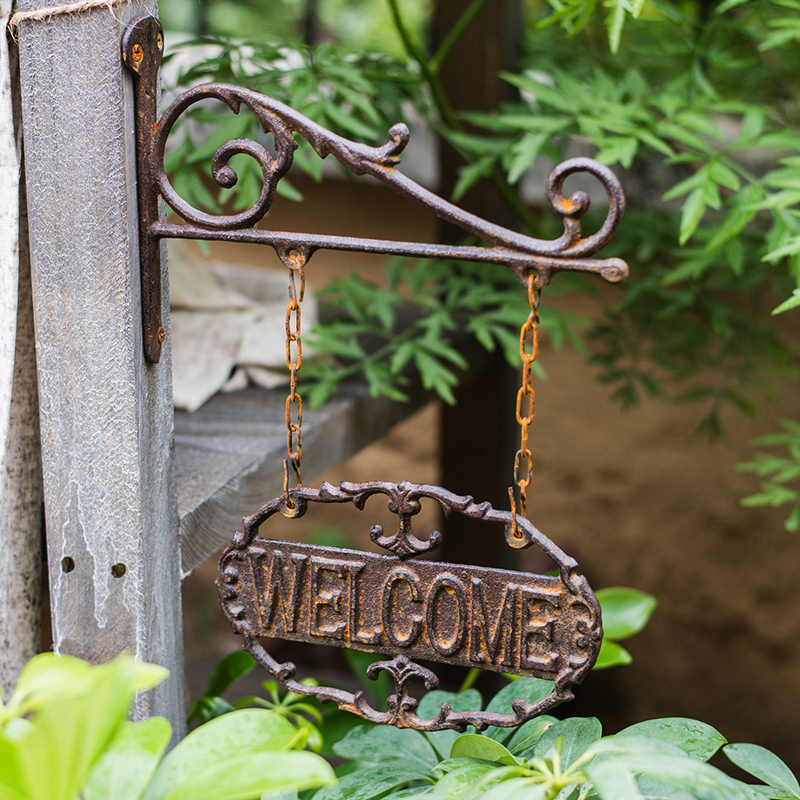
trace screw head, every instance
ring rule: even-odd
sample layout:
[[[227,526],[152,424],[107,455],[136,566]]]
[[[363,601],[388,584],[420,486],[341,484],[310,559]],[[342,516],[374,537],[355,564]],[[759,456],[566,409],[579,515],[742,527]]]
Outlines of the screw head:
[[[144,54],[143,46],[139,43],[135,43],[132,48],[132,57],[135,63],[139,63],[143,60]]]
[[[160,33],[157,37],[157,46],[160,50],[163,46],[163,39],[161,34]]]
[[[159,343],[163,343],[165,339],[165,331],[163,327],[159,327],[159,328],[157,332],[156,337]]]

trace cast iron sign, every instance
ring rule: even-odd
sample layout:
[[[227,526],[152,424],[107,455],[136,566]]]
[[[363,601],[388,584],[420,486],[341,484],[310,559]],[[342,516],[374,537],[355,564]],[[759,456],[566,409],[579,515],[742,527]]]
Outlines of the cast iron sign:
[[[569,686],[581,680],[595,662],[602,635],[598,602],[577,569],[577,564],[524,518],[519,518],[516,537],[510,513],[434,486],[373,482],[361,484],[322,485],[320,489],[300,487],[289,491],[292,510],[281,495],[244,521],[244,531],[236,535],[221,558],[218,582],[223,608],[250,652],[292,691],[331,701],[371,721],[429,730],[516,725],[573,696]],[[445,514],[459,513],[494,524],[494,535],[504,535],[515,548],[536,544],[558,565],[557,577],[415,559],[438,546],[441,536],[434,530],[426,541],[415,537],[410,517],[419,512],[422,497],[438,501]],[[438,684],[435,674],[411,658],[543,678],[554,682],[553,694],[534,705],[517,700],[511,714],[454,711],[444,703],[436,718],[424,720],[414,714],[418,701],[409,695],[409,680],[420,677],[429,690]],[[371,538],[392,555],[269,540],[256,535],[276,512],[295,518],[305,514],[310,503],[353,503],[362,510],[368,497],[379,493],[389,496],[388,508],[398,516],[398,530],[389,535],[379,526],[372,527]],[[274,661],[260,641],[261,636],[345,647],[394,657],[371,665],[372,678],[382,669],[392,676],[396,688],[384,713],[369,706],[363,694],[304,684],[295,679],[295,665]]]

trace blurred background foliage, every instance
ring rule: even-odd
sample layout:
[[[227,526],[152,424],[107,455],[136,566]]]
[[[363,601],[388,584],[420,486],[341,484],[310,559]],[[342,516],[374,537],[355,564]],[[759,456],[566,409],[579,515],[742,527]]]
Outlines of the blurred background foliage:
[[[552,212],[526,205],[519,191],[525,174],[540,157],[556,162],[577,152],[593,156],[619,172],[632,200],[619,233],[603,254],[625,257],[633,267],[615,305],[604,303],[592,322],[542,304],[542,322],[554,345],[569,343],[581,351],[619,402],[630,407],[645,397],[696,404],[699,433],[721,439],[737,413],[755,417],[763,397],[770,401],[797,372],[797,323],[800,318],[800,83],[800,0],[524,0],[513,68],[502,74],[509,96],[488,114],[454,109],[440,76],[443,64],[486,0],[474,0],[450,30],[434,30],[432,4],[417,0],[161,0],[161,17],[168,31],[184,34],[179,52],[198,54],[180,61],[171,89],[209,80],[238,83],[279,98],[340,135],[372,143],[385,142],[387,129],[400,118],[430,128],[459,153],[463,162],[451,196],[458,201],[475,185],[488,186],[502,199],[508,224],[537,237],[558,236]],[[331,356],[305,368],[309,397],[318,404],[354,373],[365,376],[373,393],[402,398],[409,365],[448,403],[464,363],[457,351],[443,344],[452,333],[468,328],[487,349],[501,349],[515,364],[517,328],[524,317],[525,297],[506,269],[498,268],[479,291],[472,291],[474,265],[427,265],[393,260],[385,283],[368,284],[361,277],[336,281],[326,298],[338,311],[315,331],[315,347]],[[260,191],[260,170],[243,155],[232,163],[241,177],[234,190],[218,190],[205,178],[212,153],[224,140],[241,136],[264,137],[253,120],[204,107],[187,115],[166,165],[179,192],[192,203],[209,208],[250,206]],[[745,504],[788,505],[787,529],[800,529],[800,423],[787,419],[780,432],[759,438],[753,461],[740,466],[760,476],[763,486]],[[546,292],[596,292],[595,279],[561,275]],[[321,161],[302,141],[295,163],[317,181],[323,176]],[[410,305],[416,322],[400,329],[397,311]],[[278,190],[299,202],[303,196],[286,180]],[[365,336],[380,346],[365,349]]]

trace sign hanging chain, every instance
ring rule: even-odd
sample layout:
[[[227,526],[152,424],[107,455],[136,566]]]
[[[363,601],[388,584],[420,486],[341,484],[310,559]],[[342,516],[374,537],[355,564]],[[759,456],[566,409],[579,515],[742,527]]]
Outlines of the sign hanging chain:
[[[532,466],[532,454],[528,446],[528,428],[534,417],[535,393],[531,383],[532,366],[537,357],[539,344],[538,335],[540,320],[538,309],[541,297],[541,288],[536,287],[536,274],[530,273],[527,280],[527,290],[530,312],[520,331],[520,354],[523,366],[521,385],[518,391],[516,402],[516,418],[521,430],[521,443],[514,460],[513,478],[515,486],[508,488],[512,516],[513,536],[521,539],[523,535],[517,524],[517,494],[519,499],[519,513],[526,517],[527,489],[531,482]]]
[[[286,363],[290,373],[290,390],[285,402],[285,416],[287,431],[287,457],[283,463],[284,478],[283,483],[284,498],[287,508],[294,509],[294,503],[289,497],[289,487],[288,466],[290,462],[294,471],[298,486],[302,486],[301,469],[302,441],[302,421],[303,409],[302,398],[297,392],[297,374],[302,367],[301,308],[305,290],[305,258],[301,255],[293,252],[289,257],[291,262],[288,287],[289,301],[286,311],[285,323],[286,339]],[[292,419],[292,406],[296,406],[295,419]],[[299,275],[299,293],[295,274]]]

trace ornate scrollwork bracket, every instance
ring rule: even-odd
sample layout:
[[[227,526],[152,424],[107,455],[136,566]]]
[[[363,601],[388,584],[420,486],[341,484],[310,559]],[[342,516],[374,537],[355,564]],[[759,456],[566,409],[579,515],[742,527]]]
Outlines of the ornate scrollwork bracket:
[[[410,136],[404,123],[392,126],[387,144],[373,147],[345,139],[321,127],[279,101],[240,87],[212,83],[199,85],[181,94],[158,119],[157,115],[158,73],[163,51],[163,37],[158,19],[142,15],[128,25],[122,38],[122,58],[134,77],[144,348],[148,360],[159,361],[164,332],[161,323],[161,298],[159,240],[169,238],[237,241],[271,245],[287,266],[291,264],[290,255],[299,253],[306,262],[317,249],[327,249],[503,264],[509,266],[525,286],[530,272],[536,273],[536,288],[541,288],[559,271],[592,272],[615,284],[625,278],[629,267],[619,258],[591,259],[615,234],[624,210],[625,198],[617,178],[608,168],[588,158],[572,158],[557,166],[546,181],[546,196],[553,211],[563,219],[564,233],[552,241],[525,236],[472,215],[415,183],[396,168]],[[273,231],[254,227],[270,209],[277,184],[290,168],[296,144],[294,132],[307,140],[322,159],[331,154],[355,175],[369,175],[491,246],[459,246]],[[164,170],[164,153],[169,134],[181,114],[192,105],[206,99],[220,100],[237,114],[244,105],[256,116],[264,132],[273,135],[275,156],[257,142],[244,139],[229,140],[215,152],[211,165],[213,178],[220,187],[231,188],[238,178],[228,161],[242,152],[257,160],[263,174],[262,192],[252,208],[234,215],[213,215],[194,208],[177,195]],[[589,208],[589,197],[580,190],[567,197],[563,194],[564,179],[577,172],[591,173],[602,184],[608,197],[608,211],[602,226],[594,233],[583,238],[579,221]],[[168,224],[159,220],[159,195],[186,224]]]

